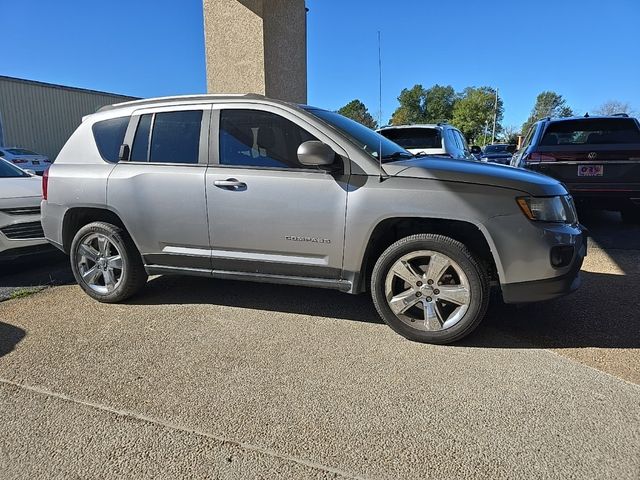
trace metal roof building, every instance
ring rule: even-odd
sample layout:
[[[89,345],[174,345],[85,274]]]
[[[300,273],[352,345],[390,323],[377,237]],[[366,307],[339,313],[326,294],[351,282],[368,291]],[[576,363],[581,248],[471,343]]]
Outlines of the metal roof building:
[[[48,156],[54,159],[66,141],[80,123],[83,116],[94,112],[99,108],[105,105],[137,99],[132,97],[96,91],[10,77],[0,76],[0,145],[22,147]]]

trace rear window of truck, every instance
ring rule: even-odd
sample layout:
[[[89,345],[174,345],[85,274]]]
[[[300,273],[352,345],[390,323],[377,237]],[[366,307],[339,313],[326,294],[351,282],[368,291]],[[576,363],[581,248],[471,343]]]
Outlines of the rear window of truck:
[[[546,129],[541,142],[541,146],[566,145],[598,145],[621,144],[640,144],[640,130],[635,120],[631,118],[605,118],[593,119],[583,118],[585,119],[567,120],[550,123]]]
[[[439,130],[434,128],[399,128],[379,131],[381,134],[404,148],[442,148],[441,136]]]

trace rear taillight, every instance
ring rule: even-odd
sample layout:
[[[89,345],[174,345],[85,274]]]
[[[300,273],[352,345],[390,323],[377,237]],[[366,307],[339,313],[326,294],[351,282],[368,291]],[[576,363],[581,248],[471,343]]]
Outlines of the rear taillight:
[[[529,154],[528,158],[526,159],[528,163],[550,162],[554,162],[558,160],[552,155],[545,154],[533,152],[533,153]]]
[[[49,173],[49,169],[45,169],[43,173],[42,178],[42,194],[43,200],[47,200],[48,196],[48,185]]]
[[[45,162],[43,163],[52,163],[50,159],[47,158],[47,159],[42,160]]]
[[[22,159],[14,159],[13,158],[12,163],[17,164],[23,164],[28,163],[28,160]]]

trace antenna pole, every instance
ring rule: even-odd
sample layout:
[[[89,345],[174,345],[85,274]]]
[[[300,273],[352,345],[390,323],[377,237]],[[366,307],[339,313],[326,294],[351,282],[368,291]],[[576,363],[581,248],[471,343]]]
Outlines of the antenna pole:
[[[379,99],[378,122],[378,126],[381,127],[382,125],[382,73],[381,50],[381,33],[378,29],[378,56],[379,78]],[[379,181],[382,182],[386,176],[382,164],[382,138],[380,138],[378,154],[379,168]]]
[[[495,97],[494,113],[493,122],[492,139],[491,144],[495,143],[495,137],[497,118],[498,97],[498,88],[496,88]]]

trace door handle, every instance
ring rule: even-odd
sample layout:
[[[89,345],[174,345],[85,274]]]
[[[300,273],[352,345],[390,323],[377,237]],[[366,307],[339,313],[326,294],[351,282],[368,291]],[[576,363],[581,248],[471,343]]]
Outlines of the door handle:
[[[246,183],[236,180],[238,179],[230,178],[225,180],[217,180],[213,182],[215,186],[223,189],[232,190],[245,190],[247,187]]]

